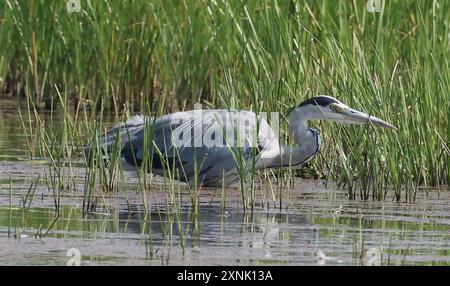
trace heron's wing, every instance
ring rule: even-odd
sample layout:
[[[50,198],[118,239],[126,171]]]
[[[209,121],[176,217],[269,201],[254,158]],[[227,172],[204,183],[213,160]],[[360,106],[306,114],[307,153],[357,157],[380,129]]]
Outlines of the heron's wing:
[[[155,120],[140,120],[128,121],[114,128],[107,133],[106,140],[115,134],[120,134],[122,142],[121,147],[121,154],[129,164],[140,166],[145,161],[151,165],[152,172],[161,174],[175,167],[180,179],[191,182],[197,177],[199,183],[203,182],[207,185],[212,185],[221,181],[223,177],[235,172],[238,167],[246,167],[253,155],[257,160],[262,156],[268,156],[273,150],[280,151],[277,138],[265,119],[258,117],[255,113],[248,111],[224,110],[199,110],[195,111],[179,112],[163,116]]]
[[[103,135],[97,138],[91,143],[85,147],[86,158],[90,159],[94,154],[96,150],[100,151],[104,158],[109,158],[113,152],[117,149],[119,153],[122,149],[129,141],[133,139],[137,132],[143,129],[145,122],[150,122],[152,118],[140,115],[134,115],[124,122],[117,124],[110,129]]]
[[[196,178],[205,185],[218,185],[225,178],[231,175],[236,175],[239,168],[245,168],[244,173],[253,168],[259,168],[259,158],[262,156],[266,157],[275,156],[280,152],[277,136],[265,119],[249,111],[225,110],[204,110],[200,121],[191,112],[190,115],[191,124],[181,124],[175,133],[175,138],[179,138],[180,133],[187,135],[192,141],[186,140],[189,144],[176,147],[178,155],[182,161],[184,175],[192,184],[192,178]]]
[[[225,113],[219,110],[205,111],[195,111],[179,112],[167,115],[157,119],[155,122],[138,131],[130,141],[123,148],[122,153],[125,158],[130,164],[139,165],[145,160],[150,163],[153,172],[162,173],[174,166],[178,169],[179,175],[185,177],[185,180],[189,180],[198,173],[212,172],[212,169],[229,171],[235,167],[228,145],[223,137],[227,138],[223,120]],[[144,144],[144,138],[149,138],[145,141],[151,142],[151,144]],[[213,166],[211,159],[215,160],[215,165]],[[147,153],[147,159],[144,159]],[[147,145],[147,149],[143,146]]]
[[[173,160],[175,151],[172,147],[172,137],[173,131],[180,126],[181,121],[177,119],[186,116],[185,111],[172,114],[166,115],[149,122],[145,123],[144,128],[139,129],[133,136],[130,136],[124,145],[121,153],[128,163],[134,165],[141,166],[144,161],[147,161],[151,165],[153,170],[163,170],[168,163]]]

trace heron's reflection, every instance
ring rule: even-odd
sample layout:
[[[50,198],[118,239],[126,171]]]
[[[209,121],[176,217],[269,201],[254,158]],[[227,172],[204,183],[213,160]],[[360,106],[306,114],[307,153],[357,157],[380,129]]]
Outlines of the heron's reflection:
[[[281,212],[277,210],[256,211],[245,213],[238,209],[222,209],[220,205],[201,205],[197,212],[188,207],[172,210],[161,209],[146,213],[138,210],[143,208],[133,204],[131,212],[118,212],[118,231],[122,233],[138,233],[147,238],[151,239],[154,244],[168,245],[167,243],[189,246],[214,247],[220,246],[227,247],[246,247],[254,249],[267,249],[288,244],[297,234],[293,231],[303,224],[302,236],[309,236],[311,241],[315,239],[316,233],[305,216],[298,214]]]

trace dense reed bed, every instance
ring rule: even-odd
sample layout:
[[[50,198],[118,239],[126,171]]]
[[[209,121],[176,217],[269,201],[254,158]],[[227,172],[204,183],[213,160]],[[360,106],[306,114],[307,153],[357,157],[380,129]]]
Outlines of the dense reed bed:
[[[80,1],[81,11],[68,13],[65,1],[5,1],[0,2],[0,86],[3,95],[28,99],[32,116],[37,116],[43,108],[65,111],[66,120],[60,133],[45,139],[47,152],[71,157],[69,149],[52,149],[51,142],[81,145],[101,131],[103,118],[112,114],[116,120],[123,119],[122,115],[137,112],[156,115],[192,108],[194,103],[201,103],[208,108],[235,108],[284,113],[301,100],[319,94],[329,94],[354,107],[389,121],[399,129],[393,133],[369,127],[345,127],[330,123],[320,123],[324,143],[321,156],[316,158],[310,168],[346,187],[350,198],[375,199],[394,198],[398,200],[413,200],[418,186],[442,186],[450,182],[450,70],[450,1],[381,1],[381,12],[369,13],[365,1],[157,1]],[[283,140],[287,140],[286,128],[281,128]]]

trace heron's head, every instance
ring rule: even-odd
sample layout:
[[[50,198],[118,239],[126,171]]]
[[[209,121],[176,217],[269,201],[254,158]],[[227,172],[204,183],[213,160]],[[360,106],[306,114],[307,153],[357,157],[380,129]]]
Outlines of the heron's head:
[[[291,111],[290,116],[293,121],[300,120],[326,120],[335,121],[344,124],[364,124],[371,123],[375,126],[386,128],[395,128],[394,126],[378,118],[357,110],[353,109],[334,98],[329,96],[325,96],[317,96],[304,101]]]

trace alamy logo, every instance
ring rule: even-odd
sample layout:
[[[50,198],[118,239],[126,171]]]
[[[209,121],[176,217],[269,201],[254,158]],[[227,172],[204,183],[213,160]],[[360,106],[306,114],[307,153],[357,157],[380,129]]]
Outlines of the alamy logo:
[[[80,266],[81,264],[81,253],[79,249],[75,248],[71,248],[67,250],[66,256],[69,257],[71,257],[67,260],[66,265],[69,266]]]
[[[368,0],[367,3],[366,7],[368,12],[373,13],[377,12],[377,13],[381,12],[381,0]]]
[[[235,110],[201,110],[201,105],[196,105],[194,110],[176,114],[170,118],[170,125],[172,129],[172,144],[178,148],[183,147],[258,147],[258,134],[264,134],[264,138],[269,141],[278,138],[279,130],[279,114],[275,112],[268,113],[264,112],[257,114],[252,112]]]
[[[367,260],[366,263],[367,266],[380,266],[382,257],[381,252],[378,248],[370,248],[367,252],[365,258]]]
[[[67,11],[70,13],[76,12],[80,12],[81,10],[81,5],[80,0],[67,0],[66,7]]]

